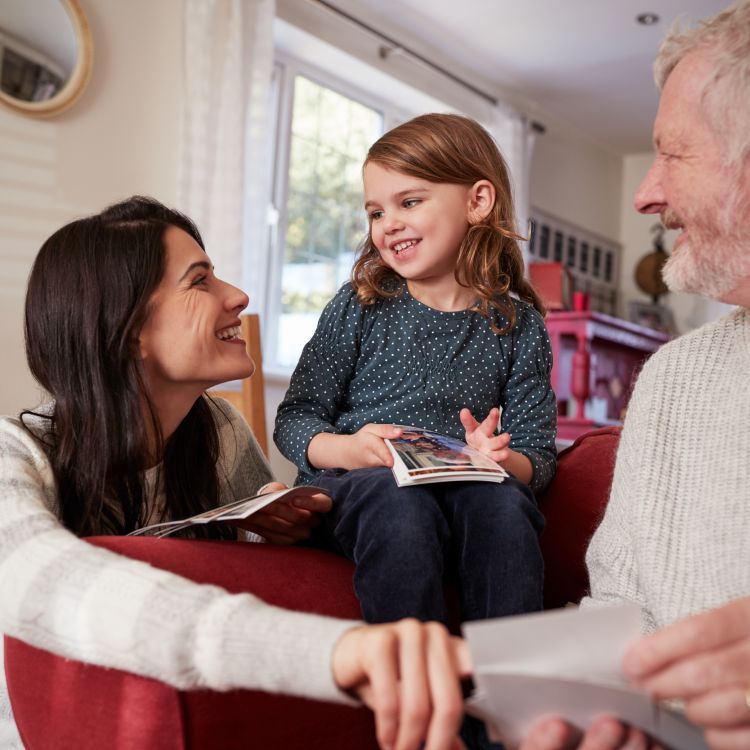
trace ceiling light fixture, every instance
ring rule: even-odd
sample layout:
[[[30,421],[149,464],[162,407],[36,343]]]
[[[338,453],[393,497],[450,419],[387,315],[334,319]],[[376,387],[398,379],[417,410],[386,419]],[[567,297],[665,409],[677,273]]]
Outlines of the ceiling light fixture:
[[[642,13],[636,16],[636,21],[640,24],[648,26],[656,24],[661,19],[656,13],[648,12],[646,13]]]

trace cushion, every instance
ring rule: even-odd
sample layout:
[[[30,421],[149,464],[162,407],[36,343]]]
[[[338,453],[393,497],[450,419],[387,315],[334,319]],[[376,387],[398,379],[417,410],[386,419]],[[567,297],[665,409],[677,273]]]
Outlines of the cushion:
[[[541,538],[541,546],[545,561],[545,608],[562,607],[569,603],[577,603],[588,591],[588,576],[585,564],[585,553],[592,535],[601,521],[608,498],[611,485],[620,431],[620,427],[604,427],[580,436],[571,446],[560,452],[556,476],[547,491],[539,499],[539,506],[546,519],[546,526]]]

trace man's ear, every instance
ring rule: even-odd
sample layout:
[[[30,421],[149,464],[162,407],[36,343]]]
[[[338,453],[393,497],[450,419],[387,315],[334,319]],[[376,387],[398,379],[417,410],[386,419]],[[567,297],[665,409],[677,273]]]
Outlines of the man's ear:
[[[468,220],[472,224],[476,224],[486,219],[495,205],[496,195],[496,191],[494,186],[489,180],[479,180],[470,188],[469,195]]]

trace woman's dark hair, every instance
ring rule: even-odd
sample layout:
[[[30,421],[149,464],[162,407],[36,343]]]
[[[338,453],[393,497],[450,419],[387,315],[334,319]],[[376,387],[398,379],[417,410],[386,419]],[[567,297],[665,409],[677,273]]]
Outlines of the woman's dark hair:
[[[25,337],[27,360],[32,373],[55,401],[46,442],[57,485],[61,517],[65,526],[78,535],[127,533],[146,523],[150,510],[142,473],[150,459],[149,432],[155,437],[165,498],[165,516],[177,519],[214,507],[219,501],[219,486],[216,464],[220,452],[214,410],[205,397],[199,398],[169,440],[164,441],[145,384],[139,349],[139,334],[149,313],[149,300],[165,273],[165,231],[172,225],[185,231],[203,248],[201,237],[192,220],[150,198],[136,196],[112,206],[97,215],[72,222],[54,233],[42,246],[31,271],[25,305]],[[233,530],[210,524],[195,534],[218,537],[234,536]]]

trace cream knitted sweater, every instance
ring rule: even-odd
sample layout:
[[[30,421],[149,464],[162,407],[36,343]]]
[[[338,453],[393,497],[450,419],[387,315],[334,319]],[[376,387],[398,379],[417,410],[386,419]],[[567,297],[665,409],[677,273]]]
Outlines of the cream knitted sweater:
[[[14,419],[0,417],[0,631],[63,656],[152,677],[180,688],[251,688],[341,702],[351,702],[335,685],[330,668],[332,649],[343,631],[358,623],[285,610],[267,604],[249,594],[232,595],[217,586],[203,585],[89,544],[67,531],[56,516],[56,491],[50,463],[40,443]],[[251,494],[270,478],[270,471],[243,419],[228,403],[221,402],[231,421],[220,420],[222,504]],[[0,748],[22,748],[10,710],[0,647]]]
[[[750,595],[750,309],[738,308],[726,317],[667,344],[646,363],[632,395],[619,447],[612,491],[605,515],[586,554],[591,583],[591,598],[583,604],[635,601],[642,607],[645,631],[655,630],[689,614],[721,605],[732,598]]]

